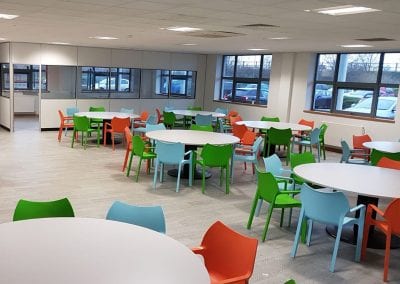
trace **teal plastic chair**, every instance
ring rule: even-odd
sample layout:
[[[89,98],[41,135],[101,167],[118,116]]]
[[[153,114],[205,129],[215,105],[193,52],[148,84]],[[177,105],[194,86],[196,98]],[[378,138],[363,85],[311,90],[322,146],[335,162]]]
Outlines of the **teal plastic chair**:
[[[31,201],[23,199],[19,200],[14,211],[13,220],[14,221],[41,218],[66,217],[74,217],[75,215],[71,204],[67,198],[51,201]]]
[[[166,130],[166,128],[164,124],[162,123],[158,123],[160,124],[152,124],[146,125],[146,132],[154,131],[159,130]]]
[[[224,132],[223,121],[225,119],[221,118],[213,118],[212,123],[213,123],[213,127],[218,131],[222,133]],[[224,108],[216,108],[214,112],[219,113],[221,113],[225,115],[225,117],[228,113],[228,109]]]
[[[134,114],[134,109],[132,108],[126,108],[122,107],[120,110],[121,113]]]
[[[161,206],[140,206],[132,205],[118,201],[115,201],[112,205],[108,211],[106,218],[108,220],[118,221],[143,227],[162,233],[166,234],[166,229],[165,218],[163,210]]]
[[[305,153],[300,153],[298,154],[292,153],[290,157],[290,163],[292,172],[294,168],[299,165],[310,163],[315,163],[316,161],[314,155],[310,152],[303,152]],[[291,177],[292,177],[295,184],[296,189],[296,185],[301,185],[306,181],[300,177],[292,173]]]
[[[138,179],[140,171],[142,160],[148,160],[147,173],[151,172],[150,171],[150,160],[156,158],[156,153],[152,152],[152,148],[150,144],[146,146],[146,144],[139,135],[134,135],[132,139],[132,149],[128,165],[126,176],[129,177],[133,158],[133,156],[137,156],[139,159],[139,161],[136,174],[136,182],[138,182]]]
[[[67,108],[66,109],[66,115],[72,118],[74,115],[74,114],[79,112],[79,109],[76,107],[69,107]],[[65,136],[67,135],[68,127],[65,127]],[[70,119],[69,122],[71,121]]]
[[[205,126],[211,126],[212,124],[212,115],[205,115],[197,114],[195,117],[195,123],[196,125]]]
[[[299,141],[294,139],[292,141],[292,149],[294,149],[294,145],[298,145],[302,148],[304,147],[305,150],[310,149],[310,152],[312,152],[312,147],[316,145],[317,151],[317,159],[319,163],[320,161],[320,153],[321,151],[320,146],[321,148],[320,139],[320,129],[318,128],[314,128],[310,133],[309,135],[301,137]]]
[[[158,119],[156,115],[149,115],[147,119],[144,127],[139,127],[133,128],[133,132],[137,133],[141,133],[142,134],[148,131],[147,128],[148,125],[157,125]]]
[[[262,236],[262,241],[265,241],[270,221],[272,215],[273,209],[277,208],[282,210],[288,208],[301,207],[301,202],[290,195],[299,193],[301,191],[280,191],[277,181],[271,172],[262,172],[257,168],[258,181],[257,182],[257,189],[256,193],[254,197],[253,203],[247,225],[247,229],[250,229],[252,224],[257,205],[260,199],[265,201],[270,204],[266,221]],[[282,226],[283,222],[283,215],[281,213],[280,226]]]
[[[200,155],[202,159],[196,160],[196,164],[199,164],[202,168],[202,193],[205,194],[205,179],[206,173],[205,171],[206,167],[211,167],[209,168],[218,167],[221,169],[220,176],[220,186],[222,186],[223,172],[225,168],[226,174],[226,194],[230,193],[229,192],[229,162],[232,156],[232,145],[216,145],[206,144],[203,149]]]
[[[160,182],[163,182],[164,165],[178,165],[178,174],[177,179],[176,192],[179,192],[180,180],[181,171],[183,165],[188,164],[189,166],[189,186],[192,186],[192,177],[193,173],[192,164],[192,151],[187,151],[185,154],[185,145],[181,143],[168,143],[160,141],[157,141],[155,149],[155,152],[157,156],[155,163],[155,167],[153,185],[154,189],[156,189],[157,176],[159,167],[160,165]],[[185,155],[189,155],[189,159],[184,159]]]
[[[363,149],[350,149],[349,145],[348,144],[345,140],[341,140],[342,151],[342,155],[340,161],[340,163],[358,164],[362,164],[366,165],[369,164],[369,159],[370,155],[366,153]],[[363,158],[351,158],[351,157],[354,153],[358,157],[365,157]]]
[[[90,125],[90,120],[85,116],[80,117],[78,116],[74,116],[73,118],[74,124],[74,128],[72,137],[71,148],[73,148],[75,140],[75,138],[80,131],[82,134],[81,142],[84,149],[86,149],[88,142],[87,144],[88,137],[92,132],[96,132],[97,134],[97,147],[99,147],[100,141],[100,126],[101,125],[97,124],[97,128],[91,128]]]
[[[358,225],[358,231],[355,258],[356,263],[360,261],[365,213],[365,205],[361,204],[353,208],[350,208],[347,198],[342,192],[324,192],[318,191],[303,183],[301,190],[300,198],[302,203],[297,229],[291,253],[291,257],[295,258],[301,232],[301,225],[303,221],[308,222],[307,245],[308,247],[310,244],[313,225],[313,221],[319,222],[325,224],[334,225],[338,226],[336,239],[329,269],[333,273],[335,268],[336,259],[343,227],[346,226]],[[348,214],[356,212],[359,211],[359,218],[349,217]]]
[[[322,123],[319,128],[320,129],[320,133],[319,138],[320,148],[322,151],[323,155],[323,159],[326,160],[325,140],[325,136],[328,126],[326,123]]]
[[[258,159],[261,145],[262,145],[263,139],[260,135],[255,141],[251,147],[237,147],[234,151],[232,158],[231,167],[231,181],[233,182],[234,171],[233,170],[234,162],[236,161],[240,161],[245,163],[247,162],[252,163],[253,171],[253,175],[255,167],[258,163]]]
[[[288,165],[288,162],[290,158],[292,133],[291,129],[279,129],[272,127],[267,131],[267,156],[271,155],[270,154],[270,151],[271,145],[283,145],[287,147],[286,156],[286,165]],[[264,148],[264,152],[265,154],[265,150]]]

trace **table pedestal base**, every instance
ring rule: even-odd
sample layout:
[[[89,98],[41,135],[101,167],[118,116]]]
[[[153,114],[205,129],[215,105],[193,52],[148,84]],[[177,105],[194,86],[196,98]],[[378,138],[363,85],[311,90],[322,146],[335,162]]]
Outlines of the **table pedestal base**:
[[[181,179],[189,179],[189,167],[188,165],[184,165],[184,167],[182,171],[181,172]],[[193,179],[197,180],[201,180],[202,178],[202,171],[200,170],[195,169],[193,177]],[[168,175],[173,177],[177,177],[178,175],[178,169],[172,169],[168,171]],[[205,173],[205,178],[207,179],[211,177],[211,173],[207,171]]]

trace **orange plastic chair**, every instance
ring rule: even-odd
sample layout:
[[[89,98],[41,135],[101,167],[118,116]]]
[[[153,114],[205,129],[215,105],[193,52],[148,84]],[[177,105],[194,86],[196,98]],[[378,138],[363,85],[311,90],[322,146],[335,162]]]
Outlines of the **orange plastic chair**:
[[[210,278],[212,284],[221,283],[247,283],[253,272],[254,265],[258,243],[257,239],[247,237],[238,233],[225,225],[221,222],[217,221],[208,229],[204,236],[200,246],[192,249],[194,253],[202,255],[204,257],[205,265],[208,271]]]
[[[386,208],[385,212],[382,212],[379,208],[372,204],[368,204],[365,220],[363,240],[362,249],[362,260],[364,260],[366,255],[366,249],[368,241],[369,234],[369,230],[370,226],[374,226],[381,231],[386,235],[386,244],[385,251],[384,268],[383,281],[387,282],[388,278],[388,273],[390,253],[391,241],[391,236],[392,234],[400,236],[400,222],[398,221],[400,218],[400,199],[398,198],[392,201]],[[375,212],[384,220],[378,220],[373,218],[372,216]]]
[[[364,151],[361,153],[366,154],[370,154],[370,149],[363,146],[363,143],[372,141],[371,137],[367,134],[363,135],[353,135],[353,149],[361,149]],[[355,154],[351,156],[353,157],[360,158],[365,158],[365,156]]]
[[[64,128],[73,128],[74,126],[73,121],[72,123],[73,119],[71,116],[64,116],[63,112],[60,110],[58,110],[59,115],[60,119],[60,125],[58,135],[58,141],[61,142],[62,133]]]
[[[257,135],[256,134],[255,132],[247,130],[243,135],[240,142],[241,142],[242,145],[251,146],[253,145]]]
[[[157,122],[157,124],[162,123],[163,123],[163,116],[161,112],[158,108],[156,108]]]
[[[113,117],[111,121],[111,123],[106,122],[104,125],[104,129],[103,138],[104,142],[103,143],[104,147],[106,144],[106,135],[107,133],[111,133],[112,146],[113,150],[115,150],[114,139],[115,133],[117,133],[124,134],[125,130],[125,127],[130,127],[130,117],[124,118]]]
[[[139,118],[135,118],[134,121],[134,128],[141,127],[145,127],[146,123],[147,120],[149,115],[148,111],[142,111]]]
[[[232,134],[237,137],[237,138],[242,139],[244,135],[248,130],[248,128],[244,125],[239,125],[235,123],[236,124],[232,124]]]
[[[314,127],[315,123],[313,120],[309,120],[301,119],[302,120],[298,121],[298,124],[307,126],[311,127],[311,131]],[[301,138],[304,134],[305,136],[305,131],[298,131],[296,135],[295,136],[295,137],[299,137]]]
[[[393,160],[389,158],[385,157],[382,157],[377,164],[378,167],[381,167],[395,169],[400,170],[400,161]]]
[[[230,120],[230,125],[233,126],[236,122],[241,121],[242,121],[242,119],[240,115],[236,115],[238,116],[231,116],[229,120]]]
[[[132,135],[130,131],[129,127],[125,127],[124,131],[126,146],[126,151],[123,165],[122,170],[122,172],[124,172],[126,168],[129,155],[132,150]]]

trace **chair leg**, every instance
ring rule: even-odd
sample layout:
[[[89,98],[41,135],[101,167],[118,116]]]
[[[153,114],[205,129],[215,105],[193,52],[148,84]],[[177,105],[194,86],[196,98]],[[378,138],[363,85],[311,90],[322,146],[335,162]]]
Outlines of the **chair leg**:
[[[358,262],[360,262],[361,256],[361,252],[363,237],[364,222],[363,220],[357,225],[358,227],[357,241],[356,248],[355,261]]]
[[[273,204],[270,204],[269,206],[269,210],[266,220],[265,226],[263,231],[262,240],[264,242],[266,238],[267,233],[270,221],[272,215],[273,207],[274,209]]]
[[[338,227],[337,234],[335,242],[334,250],[332,255],[331,262],[329,270],[332,272],[334,272],[336,260],[337,255],[340,242],[341,235],[343,226],[342,223],[343,220],[341,220],[341,222]]]
[[[179,163],[178,170],[177,182],[176,189],[177,194],[179,191],[180,182],[181,174],[182,163]]]
[[[204,195],[205,191],[205,166],[202,166],[202,192]]]
[[[63,131],[62,125],[61,124],[59,129],[58,136],[58,141],[61,142],[62,131]]]
[[[160,167],[160,183],[162,183],[164,179],[164,164],[163,163],[159,163],[161,164]]]
[[[282,208],[281,211],[280,226],[281,227],[282,227],[284,216],[284,208]]]
[[[115,150],[115,146],[114,139],[115,139],[114,132],[111,132],[112,146],[113,152]]]
[[[229,165],[226,165],[225,171],[226,175],[226,194],[229,194],[230,189],[229,186],[229,174],[230,176],[229,171]]]
[[[128,165],[126,176],[129,177],[132,163],[133,157],[134,155],[132,150],[131,153]]]
[[[124,172],[126,167],[129,154],[130,150],[129,152],[129,147],[126,151],[123,165],[122,170],[122,172]]]
[[[312,233],[313,227],[313,222],[310,218],[306,224],[308,225],[307,235],[306,242],[307,246],[310,246],[311,242]]]
[[[257,203],[257,206],[255,211],[255,215],[258,217],[260,213],[263,201],[263,199],[259,199]]]
[[[390,232],[386,232],[386,245],[385,250],[384,267],[384,273],[383,278],[384,282],[387,282],[388,278],[388,272],[390,255],[391,237],[391,232],[389,231]]]
[[[141,157],[140,157],[138,166],[136,176],[136,182],[138,182],[138,179],[141,167],[142,159]]]
[[[71,144],[71,148],[73,148],[74,142],[76,136],[75,133],[76,135],[76,130],[73,130],[72,140]]]
[[[254,212],[255,214],[257,203],[258,205],[259,198],[258,194],[256,194],[253,201],[252,207],[250,213],[250,214],[247,225],[247,229],[250,229],[251,227],[254,216]]]
[[[295,237],[292,248],[290,256],[293,258],[295,257],[297,252],[300,236],[301,231],[302,229],[302,225],[304,217],[304,209],[301,209],[298,221]]]
[[[157,177],[158,171],[159,161],[160,160],[156,159],[154,172],[153,185],[154,191],[156,188]]]
[[[365,224],[363,231],[362,249],[361,254],[361,260],[365,260],[366,256],[366,251],[368,242],[369,234],[369,230],[370,226],[368,218],[369,218],[367,214]]]

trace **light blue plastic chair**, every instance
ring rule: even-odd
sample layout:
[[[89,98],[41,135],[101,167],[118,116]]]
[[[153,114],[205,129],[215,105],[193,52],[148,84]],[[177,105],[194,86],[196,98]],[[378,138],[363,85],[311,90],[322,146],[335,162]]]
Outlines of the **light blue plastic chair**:
[[[320,153],[321,151],[320,146],[321,144],[319,139],[320,135],[320,129],[318,128],[314,128],[310,133],[310,135],[303,138],[304,139],[298,140],[293,139],[292,142],[292,152],[294,149],[294,145],[304,146],[305,152],[308,147],[309,147],[311,154],[312,152],[312,147],[315,145],[317,148],[317,159],[319,163],[320,161]]]
[[[196,125],[205,126],[211,126],[212,124],[212,115],[205,115],[197,114],[195,117],[195,123]]]
[[[165,112],[170,112],[174,110],[174,107],[172,106],[165,106],[164,109]]]
[[[252,163],[253,167],[255,167],[258,163],[258,159],[260,151],[260,148],[263,141],[263,139],[260,135],[255,141],[251,147],[252,148],[246,147],[240,147],[236,148],[232,157],[231,168],[231,182],[233,182],[233,178],[234,174],[233,167],[235,161],[239,161]]]
[[[160,130],[166,130],[166,128],[164,124],[162,123],[158,123],[160,124],[152,124],[146,125],[145,130],[146,130],[145,132]]]
[[[132,108],[123,108],[123,106],[120,110],[121,113],[134,114],[134,109]]]
[[[176,192],[179,192],[180,180],[181,171],[184,164],[189,164],[189,186],[192,186],[192,176],[193,172],[192,167],[192,150],[185,153],[184,148],[184,144],[180,143],[168,143],[160,141],[157,141],[156,145],[155,152],[157,156],[155,163],[155,167],[153,185],[154,189],[156,189],[157,176],[159,165],[160,167],[160,182],[164,181],[163,180],[164,166],[165,164],[174,165],[178,165],[178,175],[177,179]],[[189,159],[185,160],[184,157],[185,155],[189,155]]]
[[[350,208],[346,196],[341,192],[323,192],[315,190],[306,184],[303,184],[301,190],[300,197],[302,204],[296,234],[291,253],[291,257],[295,257],[297,251],[301,229],[301,225],[303,221],[308,221],[307,245],[310,246],[313,222],[314,221],[326,224],[339,226],[338,227],[336,239],[329,270],[334,273],[337,254],[338,250],[343,226],[358,225],[357,246],[356,245],[355,261],[360,262],[365,212],[365,205],[361,204],[353,208]],[[360,210],[359,218],[347,217],[347,214]]]
[[[341,140],[342,152],[340,163],[358,164],[365,165],[369,164],[369,160],[370,154],[366,153],[363,149],[350,149],[350,148],[347,142],[343,140]],[[352,153],[353,154],[357,154],[357,157],[362,156],[366,158],[351,158]]]
[[[74,114],[79,112],[79,109],[76,107],[69,107],[67,108],[66,109],[66,115],[72,117],[74,116]],[[65,136],[67,135],[68,127],[66,127],[65,130]]]
[[[144,127],[138,127],[133,129],[134,132],[136,133],[140,133],[142,134],[148,131],[147,128],[148,125],[157,125],[157,122],[158,120],[156,115],[151,115],[147,118],[146,122],[146,126]]]
[[[165,218],[163,210],[161,206],[140,206],[132,205],[118,201],[115,201],[112,205],[107,214],[106,219],[116,221],[127,223],[143,227],[162,233],[166,234],[166,229]]]
[[[228,109],[224,108],[216,108],[215,111],[217,113],[222,113],[226,115],[228,114]]]

